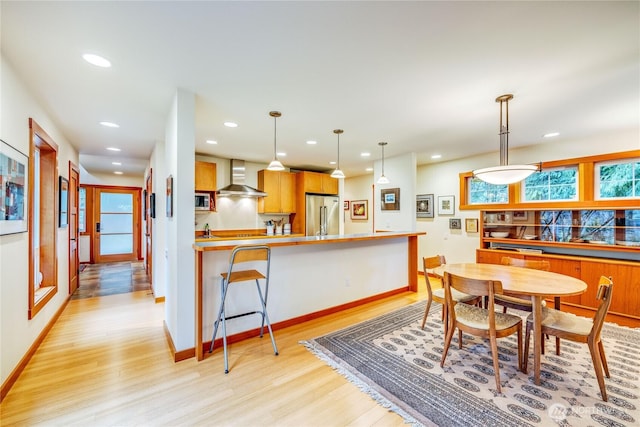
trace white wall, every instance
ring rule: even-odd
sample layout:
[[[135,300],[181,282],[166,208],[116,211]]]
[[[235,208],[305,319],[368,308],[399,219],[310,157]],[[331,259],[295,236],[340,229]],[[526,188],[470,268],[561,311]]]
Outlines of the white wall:
[[[350,202],[350,208],[351,210],[351,203],[356,200],[366,200],[370,210],[373,206],[373,174],[368,174],[344,179],[344,186],[343,199]],[[367,220],[351,220],[350,211],[344,211],[344,234],[349,234],[373,232],[373,220],[370,212]]]
[[[137,176],[119,175],[104,173],[90,173],[80,166],[80,184],[87,185],[96,185],[119,186],[133,187],[144,188],[144,177]]]
[[[479,218],[479,211],[475,210],[460,211],[459,173],[470,171],[477,168],[499,165],[499,153],[489,154],[447,162],[418,166],[417,171],[417,194],[434,194],[435,206],[434,219],[417,219],[417,231],[425,231],[428,235],[419,237],[419,258],[439,254],[445,255],[448,263],[463,262],[475,262],[475,251],[479,246],[479,233],[465,233],[465,218]],[[640,149],[640,129],[635,129],[611,134],[591,136],[583,139],[567,140],[553,140],[542,144],[509,150],[509,163],[534,163],[540,161],[549,161],[634,150]],[[455,195],[455,215],[442,216],[437,213],[438,196]],[[462,230],[449,230],[449,218],[460,218],[462,223]]]
[[[39,335],[68,297],[68,232],[68,228],[57,228],[58,292],[32,320],[28,320],[28,280],[29,252],[28,243],[29,233],[23,233],[0,236],[0,346],[1,350],[0,377],[3,384]],[[69,160],[78,165],[78,152],[64,136],[45,109],[31,94],[4,57],[0,57],[0,85],[1,89],[0,94],[0,137],[15,148],[28,155],[29,151],[29,133],[28,118],[33,118],[58,145],[58,174],[69,179]]]
[[[375,184],[373,209],[374,217],[374,230],[415,231],[415,212],[416,206],[415,202],[416,188],[416,157],[415,153],[409,153],[404,155],[385,159],[385,176],[391,181],[387,184]],[[400,190],[400,210],[382,210],[381,195],[381,190],[393,189],[396,188]],[[374,163],[374,183],[381,176],[382,172],[381,162]]]

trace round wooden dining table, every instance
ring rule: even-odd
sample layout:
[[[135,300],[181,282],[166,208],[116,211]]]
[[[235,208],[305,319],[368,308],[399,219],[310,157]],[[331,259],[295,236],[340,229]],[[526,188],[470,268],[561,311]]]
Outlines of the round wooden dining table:
[[[456,264],[446,264],[434,269],[433,273],[443,277],[445,272],[467,278],[483,280],[499,280],[502,284],[504,295],[528,298],[532,300],[534,350],[534,381],[535,385],[540,385],[540,365],[542,344],[541,339],[542,301],[545,297],[558,297],[578,295],[586,291],[587,285],[583,280],[553,272],[495,264],[471,263],[460,263]]]

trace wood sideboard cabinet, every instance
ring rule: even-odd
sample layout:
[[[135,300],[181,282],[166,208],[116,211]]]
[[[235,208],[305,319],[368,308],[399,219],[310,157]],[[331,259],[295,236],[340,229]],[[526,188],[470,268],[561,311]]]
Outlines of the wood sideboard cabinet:
[[[481,263],[500,264],[503,256],[532,260],[546,260],[550,262],[551,271],[575,277],[585,281],[588,285],[587,291],[580,295],[560,299],[562,303],[593,309],[597,308],[596,294],[600,276],[611,277],[614,283],[613,297],[609,312],[620,315],[640,319],[640,261],[593,257],[551,254],[544,253],[538,254],[518,252],[517,250],[485,249],[476,250],[476,262]]]

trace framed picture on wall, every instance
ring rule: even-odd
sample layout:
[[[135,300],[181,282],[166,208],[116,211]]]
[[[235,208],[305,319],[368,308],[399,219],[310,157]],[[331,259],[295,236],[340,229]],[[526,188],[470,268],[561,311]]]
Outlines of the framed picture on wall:
[[[28,220],[27,209],[28,199],[27,195],[28,181],[28,157],[0,139],[0,235],[26,232],[28,227]]]
[[[368,200],[358,200],[356,201],[351,201],[351,213],[350,215],[352,220],[368,220]]]
[[[343,209],[347,211],[348,211],[350,207],[350,202],[348,200],[344,200],[346,201],[343,201]]]
[[[58,226],[61,228],[67,227],[68,223],[68,203],[69,181],[65,178],[59,175],[59,222]]]
[[[400,188],[393,188],[391,189],[381,189],[381,210],[400,210]]]
[[[438,215],[451,215],[455,214],[455,197],[452,195],[448,196],[438,196]]]
[[[166,182],[166,216],[170,218],[171,217],[173,216],[173,178],[171,174],[167,179]]]
[[[449,219],[449,228],[452,229],[457,230],[461,229],[461,220],[457,218],[451,218],[453,219]]]
[[[478,219],[474,218],[466,218],[465,221],[465,229],[467,233],[477,233],[478,231]]]
[[[416,218],[434,218],[434,194],[425,194],[421,195],[416,195]]]

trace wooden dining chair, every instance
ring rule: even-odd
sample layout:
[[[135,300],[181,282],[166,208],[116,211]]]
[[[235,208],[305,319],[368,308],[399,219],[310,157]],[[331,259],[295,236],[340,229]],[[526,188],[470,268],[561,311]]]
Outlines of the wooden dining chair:
[[[503,295],[496,295],[495,303],[503,307],[503,313],[507,313],[507,308],[517,309],[530,312],[532,311],[532,303],[530,299],[525,299]],[[550,271],[550,263],[546,260],[530,260],[508,257],[504,256],[501,260],[501,264],[546,271]]]
[[[447,308],[445,302],[444,288],[433,289],[429,278],[433,273],[433,269],[445,264],[447,263],[444,255],[437,255],[430,257],[423,257],[423,271],[425,279],[427,292],[427,301],[421,327],[423,330],[425,325],[432,301],[442,304],[442,320],[445,326],[445,334],[447,325],[445,321]],[[478,296],[461,293],[454,289],[452,292],[452,296],[455,301],[470,304],[481,304],[482,298]]]
[[[608,401],[602,370],[609,379],[610,375],[601,338],[601,332],[605,318],[611,303],[613,281],[609,278],[602,276],[599,281],[599,286],[596,297],[600,302],[593,319],[586,318],[562,311],[544,307],[542,315],[542,334],[552,335],[564,339],[587,344],[590,352],[596,376],[603,401]],[[523,373],[527,371],[529,340],[533,325],[533,318],[530,314],[527,319],[523,368]]]
[[[518,346],[518,369],[522,370],[522,320],[520,316],[496,312],[495,307],[494,296],[502,293],[502,285],[501,281],[472,279],[454,275],[445,271],[444,280],[445,297],[448,310],[448,327],[440,366],[443,367],[455,329],[458,329],[459,348],[462,348],[462,332],[490,339],[491,351],[497,391],[501,393],[499,366],[500,364],[497,345],[497,339],[516,333]],[[488,308],[482,308],[467,304],[459,304],[451,297],[454,289],[464,293],[488,297]]]

